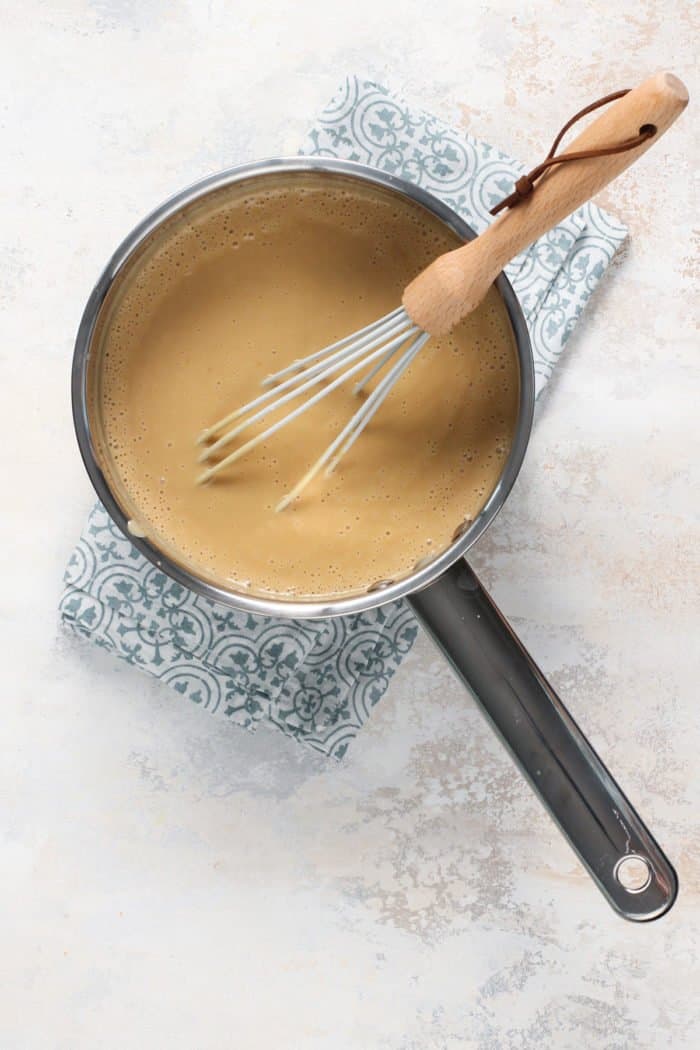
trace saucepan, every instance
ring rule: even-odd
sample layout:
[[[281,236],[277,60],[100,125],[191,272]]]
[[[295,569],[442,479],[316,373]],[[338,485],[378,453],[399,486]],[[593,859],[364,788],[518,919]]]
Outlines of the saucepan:
[[[99,353],[98,329],[104,322],[108,302],[145,247],[171,222],[207,197],[269,180],[319,179],[342,180],[406,198],[428,211],[466,242],[476,235],[462,218],[434,196],[398,177],[354,163],[328,159],[298,158],[270,160],[234,168],[206,178],[177,194],[154,211],[129,234],[111,258],[89,298],[77,333],[72,372],[73,413],[78,443],[90,479],[107,512],[140,552],[176,581],[214,601],[257,614],[295,618],[335,616],[356,613],[405,597],[453,666],[611,906],[625,918],[641,921],[657,918],[671,907],[678,889],[673,867],[555,692],[488,595],[464,557],[492,523],[507,498],[520,469],[531,432],[535,392],[532,352],[526,324],[515,294],[504,273],[495,282],[510,319],[520,374],[518,419],[512,447],[499,480],[477,517],[458,527],[450,545],[427,564],[419,564],[411,574],[354,596],[319,600],[277,600],[226,589],[180,562],[151,539],[129,532],[129,514],[106,469],[105,454],[91,400]]]

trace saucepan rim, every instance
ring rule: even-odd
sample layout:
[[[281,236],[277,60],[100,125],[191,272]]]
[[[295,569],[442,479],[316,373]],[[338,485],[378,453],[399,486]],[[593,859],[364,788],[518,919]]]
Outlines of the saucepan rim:
[[[527,325],[515,292],[504,273],[500,274],[495,284],[506,306],[514,334],[519,363],[520,383],[518,416],[513,443],[500,478],[483,508],[458,537],[429,563],[401,579],[361,594],[336,598],[292,599],[265,597],[225,589],[200,576],[173,559],[147,538],[134,536],[128,529],[128,521],[99,464],[88,409],[88,368],[93,337],[102,306],[112,286],[136,250],[164,223],[184,208],[208,194],[243,181],[270,175],[316,172],[341,175],[387,188],[425,207],[465,241],[475,238],[476,233],[452,208],[426,190],[398,176],[357,162],[333,158],[303,156],[274,158],[236,166],[205,177],[173,195],[144,218],[123,240],[105,267],[87,301],[76,336],[71,377],[73,419],[80,452],[89,477],[99,498],[114,522],[147,559],[180,584],[213,601],[256,614],[294,618],[315,618],[359,613],[406,596],[429,585],[466,552],[489,527],[503,505],[520,470],[531,432],[535,395],[534,365]]]

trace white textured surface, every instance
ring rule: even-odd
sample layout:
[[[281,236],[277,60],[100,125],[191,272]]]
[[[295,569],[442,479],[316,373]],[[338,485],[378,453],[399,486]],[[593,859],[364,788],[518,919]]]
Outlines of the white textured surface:
[[[135,671],[57,634],[55,608],[63,565],[93,497],[74,446],[67,400],[72,336],[91,284],[112,247],[147,209],[184,183],[230,163],[297,149],[307,124],[347,70],[362,70],[526,160],[538,160],[560,122],[584,102],[665,65],[692,82],[698,28],[692,0],[538,4],[357,0],[340,11],[329,3],[97,0],[48,3],[2,0],[0,37],[2,222],[0,386],[3,395],[2,628],[4,717],[1,793],[0,1046],[4,1050],[100,1048],[373,1050],[577,1048],[684,1050],[700,1043],[700,885],[698,663],[698,379],[693,244],[686,224],[698,205],[689,183],[698,161],[693,112],[603,199],[631,227],[631,241],[591,306],[545,399],[525,468],[507,507],[474,557],[475,565],[678,866],[682,895],[670,916],[645,928],[624,924],[607,909],[441,660],[421,641],[343,766],[329,765],[269,731],[250,737],[207,718]]]

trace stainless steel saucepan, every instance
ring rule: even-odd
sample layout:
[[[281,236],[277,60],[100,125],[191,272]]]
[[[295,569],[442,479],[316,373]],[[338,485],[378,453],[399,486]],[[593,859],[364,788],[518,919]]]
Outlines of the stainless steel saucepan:
[[[490,525],[508,496],[522,463],[532,426],[534,399],[533,359],[527,328],[513,289],[502,273],[495,284],[508,311],[517,349],[520,374],[519,414],[513,445],[498,483],[476,519],[458,529],[451,545],[428,564],[419,564],[411,575],[356,596],[316,601],[273,600],[222,588],[192,571],[146,539],[128,534],[128,513],[110,481],[96,419],[90,407],[100,342],[96,334],[105,321],[108,302],[145,249],[173,221],[213,195],[231,193],[269,180],[289,182],[299,178],[350,182],[409,199],[430,212],[465,241],[476,234],[456,213],[430,194],[401,179],[360,165],[328,159],[301,158],[273,160],[234,168],[208,178],[179,193],[149,215],[125,239],[107,265],[87,303],[77,335],[72,372],[73,413],[77,437],[85,466],[99,497],[114,521],[147,558],[183,585],[215,601],[258,614],[296,618],[334,616],[358,612],[405,597],[473,695],[531,785],[613,908],[627,919],[642,921],[658,918],[674,904],[678,882],[672,865],[463,558]]]

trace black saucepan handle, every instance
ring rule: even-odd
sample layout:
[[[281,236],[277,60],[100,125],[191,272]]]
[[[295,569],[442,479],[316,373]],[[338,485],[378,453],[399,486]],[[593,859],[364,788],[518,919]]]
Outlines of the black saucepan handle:
[[[435,582],[409,598],[413,608],[475,698],[530,783],[613,908],[626,919],[643,922],[660,917],[673,905],[677,892],[677,879],[674,869],[605,766],[467,564],[460,560]]]

